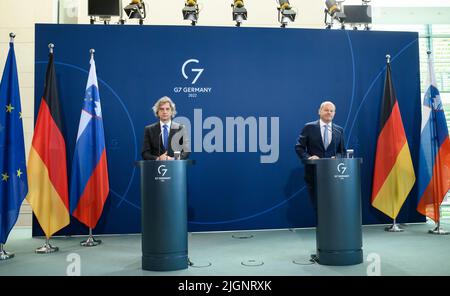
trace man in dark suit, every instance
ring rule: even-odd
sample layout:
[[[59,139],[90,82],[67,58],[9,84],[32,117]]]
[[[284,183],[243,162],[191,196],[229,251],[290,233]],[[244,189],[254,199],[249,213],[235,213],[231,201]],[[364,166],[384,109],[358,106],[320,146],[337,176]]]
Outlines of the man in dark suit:
[[[346,152],[345,148],[343,128],[331,122],[335,115],[335,106],[331,101],[326,101],[321,104],[319,111],[319,115],[320,119],[316,121],[307,123],[302,130],[295,146],[296,153],[298,154],[299,158],[303,160],[310,159],[330,158],[338,156],[344,156]],[[314,208],[317,209],[317,203],[314,192],[314,169],[312,165],[305,165],[305,181],[308,187],[310,197]]]
[[[176,114],[176,106],[170,98],[165,96],[158,100],[153,107],[153,111],[156,117],[160,120],[153,124],[146,126],[144,132],[144,136],[142,152],[142,158],[145,160],[173,160],[175,151],[180,151],[180,159],[187,159],[189,156],[190,147],[186,129],[184,126],[172,121]]]

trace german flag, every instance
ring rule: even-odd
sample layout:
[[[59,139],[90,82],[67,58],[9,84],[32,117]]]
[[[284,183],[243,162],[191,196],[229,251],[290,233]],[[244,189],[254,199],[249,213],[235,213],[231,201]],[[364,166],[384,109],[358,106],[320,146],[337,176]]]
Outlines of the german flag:
[[[384,95],[382,103],[380,119],[380,131],[378,136],[373,179],[372,195],[371,200],[373,206],[393,219],[395,219],[414,184],[416,179],[409,148],[402,120],[391,77],[391,72],[390,63],[388,62],[387,66],[384,90]]]
[[[34,132],[27,168],[29,189],[27,199],[30,204],[37,219],[47,238],[49,238],[57,231],[69,224],[70,220],[69,213],[68,186],[66,159],[66,149],[65,140],[62,133],[62,124],[60,108],[60,104],[57,91],[57,87],[53,53],[50,53],[46,73],[46,77],[44,94],[41,101]]]

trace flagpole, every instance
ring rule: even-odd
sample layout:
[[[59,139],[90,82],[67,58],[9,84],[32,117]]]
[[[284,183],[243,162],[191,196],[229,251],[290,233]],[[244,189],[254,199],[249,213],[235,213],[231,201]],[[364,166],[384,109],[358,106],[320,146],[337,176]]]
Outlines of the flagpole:
[[[35,253],[40,254],[45,254],[57,252],[59,251],[59,248],[55,246],[52,246],[49,241],[50,237],[46,237],[44,244],[44,245],[36,249],[35,248]],[[49,43],[48,46],[50,55],[54,53],[54,47],[55,47],[53,43]]]
[[[432,154],[432,159],[435,159],[438,154],[438,140],[437,135],[438,133],[437,128],[436,111],[433,109],[431,114],[432,124],[431,136],[432,140],[430,141]],[[440,228],[441,210],[441,203],[438,209],[434,209],[439,211],[439,218],[434,229],[427,231],[431,234],[442,235],[447,235],[450,233]],[[434,80],[433,76],[433,72],[431,67],[432,59],[431,55],[432,53],[429,49],[427,52],[428,60],[429,80],[430,86]],[[437,191],[438,184],[436,184],[436,180],[440,180],[441,176],[439,175],[440,171],[438,170],[435,172],[438,174],[437,178],[433,178],[433,196],[437,199],[438,189]],[[434,201],[434,206],[436,206],[436,201]]]
[[[400,232],[405,231],[401,228],[400,228],[396,222],[396,221],[395,217],[393,220],[393,224],[385,228],[385,231],[390,232]],[[386,56],[387,64],[388,67],[390,65],[390,61],[391,57],[388,53]]]
[[[93,236],[91,227],[89,227],[89,234],[88,238],[84,241],[80,242],[80,245],[86,247],[91,247],[96,246],[102,243],[102,241],[100,240],[96,240]],[[90,58],[93,59],[95,51],[96,50],[92,48],[89,50],[90,54]]]
[[[14,257],[14,253],[10,253],[5,251],[3,247],[3,243],[0,243],[0,261],[5,260],[6,260],[10,259]],[[15,34],[12,32],[9,34],[10,38],[10,43],[14,43]]]

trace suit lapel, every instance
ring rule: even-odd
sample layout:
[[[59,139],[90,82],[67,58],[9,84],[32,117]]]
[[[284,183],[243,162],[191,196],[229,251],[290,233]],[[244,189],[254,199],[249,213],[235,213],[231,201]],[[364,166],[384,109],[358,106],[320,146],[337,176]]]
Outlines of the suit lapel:
[[[172,139],[176,132],[178,132],[179,128],[179,124],[176,123],[172,121],[172,122],[169,133],[168,142],[169,142],[168,149],[169,150],[171,151],[172,148],[170,144],[172,140]]]
[[[332,139],[330,143],[330,146],[333,145],[333,147],[337,147],[336,146],[337,141],[336,141],[338,138],[338,133],[337,133],[335,128],[332,128]]]
[[[171,150],[171,146],[170,144],[172,140],[173,134],[174,136],[175,130],[173,128],[173,123],[172,125],[169,132],[168,142],[169,142],[168,146],[168,150]]]

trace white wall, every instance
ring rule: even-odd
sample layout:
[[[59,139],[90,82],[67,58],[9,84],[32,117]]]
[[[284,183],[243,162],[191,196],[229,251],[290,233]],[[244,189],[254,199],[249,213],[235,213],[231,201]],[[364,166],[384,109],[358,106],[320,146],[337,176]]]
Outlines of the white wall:
[[[0,0],[0,72],[3,73],[3,69],[6,59],[9,47],[9,33],[13,31],[16,35],[15,42],[15,49],[18,71],[24,129],[26,155],[28,153],[31,143],[33,131],[34,101],[34,27],[35,23],[52,23],[54,17],[53,0],[23,0],[19,1],[9,0]],[[28,204],[25,202],[21,209],[21,214],[17,223],[20,226],[27,226],[31,225],[31,210]]]
[[[35,23],[51,23],[53,20],[53,0],[23,0],[19,1],[9,0],[0,0],[0,71],[2,71],[8,51],[9,45],[9,33],[13,31],[16,35],[15,42],[15,50],[19,75],[19,82],[22,105],[26,151],[29,149],[33,130],[34,98],[34,29]]]

